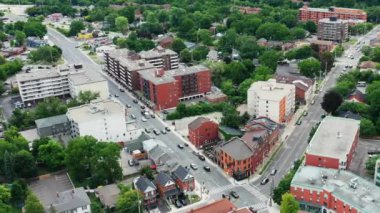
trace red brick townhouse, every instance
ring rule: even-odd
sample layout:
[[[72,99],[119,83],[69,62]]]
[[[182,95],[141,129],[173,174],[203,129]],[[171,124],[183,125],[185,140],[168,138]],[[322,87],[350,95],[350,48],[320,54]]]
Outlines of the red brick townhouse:
[[[380,188],[373,183],[366,180],[348,171],[342,170],[330,169],[312,166],[301,166],[296,173],[291,183],[290,193],[299,201],[301,209],[307,212],[319,212],[354,213],[377,213],[380,209]]]
[[[172,175],[177,185],[182,192],[193,191],[195,188],[195,180],[193,175],[186,169],[182,166],[180,164],[172,173]]]
[[[360,121],[346,118],[326,116],[321,122],[306,150],[305,163],[306,165],[336,169],[348,169],[351,163],[358,142]]]
[[[176,186],[176,184],[175,182],[170,175],[164,172],[159,172],[155,179],[155,183],[157,187],[159,193],[162,199],[170,199],[177,196],[179,192]]]
[[[304,22],[311,21],[315,22],[317,24],[320,19],[333,17],[337,17],[338,19],[349,20],[358,20],[367,21],[367,15],[365,11],[357,9],[345,8],[336,7],[324,8],[313,8],[309,7],[305,4],[303,7],[299,9],[298,17],[300,21]]]
[[[143,176],[139,176],[141,177],[138,177],[133,180],[134,188],[138,191],[140,192],[144,199],[144,206],[148,207],[149,208],[154,208],[157,206],[157,202],[156,198],[157,194],[157,189],[156,187],[150,180]]]
[[[215,122],[207,118],[203,117],[199,117],[196,119],[188,124],[189,135],[188,136],[189,140],[198,148],[202,147],[205,143],[211,142],[217,140],[218,138],[218,124]]]

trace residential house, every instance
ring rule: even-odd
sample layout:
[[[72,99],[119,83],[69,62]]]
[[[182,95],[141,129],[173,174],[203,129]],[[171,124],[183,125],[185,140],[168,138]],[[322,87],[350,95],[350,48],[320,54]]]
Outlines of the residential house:
[[[204,145],[210,142],[212,142],[218,139],[218,124],[208,118],[203,117],[199,117],[196,119],[188,124],[189,135],[188,136],[189,139],[194,146],[198,148],[202,148],[203,146]]]
[[[48,16],[47,18],[51,21],[54,22],[59,22],[63,17],[62,13],[53,13],[49,15]]]
[[[360,90],[359,89],[355,89],[355,91],[349,95],[348,100],[351,102],[361,103],[365,103],[365,93],[364,93]]]
[[[193,191],[195,188],[195,181],[194,177],[190,172],[190,171],[186,169],[182,166],[180,164],[172,173],[172,175],[177,185],[182,192]]]
[[[268,40],[264,38],[261,38],[257,40],[257,44],[260,46],[266,47],[268,44]]]
[[[139,176],[141,177],[138,177],[133,180],[134,188],[138,191],[139,191],[142,196],[143,196],[144,204],[146,207],[150,208],[154,208],[157,206],[157,202],[156,198],[157,194],[157,189],[155,185],[147,178],[143,176]]]
[[[60,134],[65,134],[70,133],[70,124],[68,119],[66,115],[65,114],[63,115],[59,115],[35,120],[35,122],[37,129],[38,135],[41,137],[54,136]]]
[[[155,183],[156,185],[161,198],[169,200],[174,197],[175,197],[179,194],[179,190],[177,189],[175,181],[172,178],[168,173],[164,172],[159,172],[155,179]]]
[[[114,209],[116,206],[117,199],[119,195],[120,191],[119,186],[118,188],[117,184],[109,184],[95,189],[95,192],[98,196],[100,200],[100,201],[106,208],[110,209]]]
[[[361,71],[364,70],[371,70],[376,69],[377,63],[372,61],[364,61],[362,62],[358,65],[358,66]]]
[[[35,48],[42,46],[47,45],[47,42],[43,39],[41,39],[37,37],[28,37],[26,40],[26,44],[28,47]]]
[[[65,213],[69,212],[84,213],[91,213],[91,208],[90,206],[91,202],[83,187],[79,187],[81,188],[76,188],[69,190],[57,193],[57,196],[54,203],[50,206],[48,208],[47,212],[53,211],[57,213]]]
[[[261,12],[261,8],[253,7],[246,7],[240,6],[239,8],[238,6],[238,11],[239,9],[240,13],[245,14],[257,14]]]

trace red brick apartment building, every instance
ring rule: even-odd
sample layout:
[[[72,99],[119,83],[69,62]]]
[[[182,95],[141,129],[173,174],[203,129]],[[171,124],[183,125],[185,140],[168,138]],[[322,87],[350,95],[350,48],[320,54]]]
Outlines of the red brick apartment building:
[[[226,142],[223,143],[216,147],[216,153],[217,163],[224,171],[238,180],[248,177],[255,172],[257,168],[262,162],[279,138],[279,128],[277,123],[265,117],[260,117],[262,118],[253,119],[247,123],[245,130],[245,134],[240,138],[235,137]]]
[[[172,173],[172,175],[177,185],[182,192],[193,191],[195,188],[195,181],[194,177],[190,172],[190,171],[186,169],[182,166],[180,164]]]
[[[189,132],[188,137],[191,142],[194,146],[198,148],[202,147],[205,143],[214,141],[218,139],[218,124],[215,122],[207,118],[203,117],[199,117],[187,125],[189,126],[188,127]]]
[[[139,71],[140,81],[140,89],[143,93],[144,97],[149,100],[154,104],[156,109],[159,110],[176,107],[178,103],[184,100],[190,100],[196,98],[203,97],[207,92],[211,91],[211,71],[206,67],[202,65],[197,65],[190,67],[184,67],[172,70],[165,71],[161,69]]]
[[[213,202],[204,206],[200,207],[196,209],[192,209],[188,212],[191,213],[252,213],[247,207],[238,209],[232,202],[227,199],[222,199]]]
[[[349,19],[356,20],[362,20],[365,22],[367,19],[367,15],[365,11],[357,9],[343,8],[338,7],[322,8],[313,8],[309,7],[305,4],[303,7],[299,9],[299,13],[298,16],[299,20],[303,22],[312,21],[318,24],[318,21],[321,19],[333,17],[337,17],[338,19],[349,20]]]
[[[348,169],[351,163],[358,142],[360,121],[346,118],[328,116],[323,119],[310,142],[306,150],[305,163],[306,165],[320,167],[336,169]]]
[[[380,209],[380,188],[373,183],[366,180],[348,171],[309,166],[301,166],[296,173],[291,183],[290,193],[298,200],[301,209],[310,212],[320,212],[353,213],[377,213]]]

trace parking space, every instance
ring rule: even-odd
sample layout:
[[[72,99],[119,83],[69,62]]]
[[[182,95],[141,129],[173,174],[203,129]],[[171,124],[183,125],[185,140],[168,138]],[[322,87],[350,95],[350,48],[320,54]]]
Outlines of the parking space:
[[[41,176],[36,180],[32,181],[29,185],[29,187],[36,195],[42,203],[44,207],[46,207],[52,204],[56,199],[57,193],[72,189],[74,187],[72,183],[69,178],[68,174],[65,172],[61,172],[63,173],[49,174]]]
[[[360,175],[359,176],[367,178],[367,179],[371,180],[374,178],[367,175],[365,167],[365,164],[367,160],[370,156],[369,157],[368,151],[374,151],[379,150],[380,152],[380,140],[359,139],[359,142],[354,156],[352,162],[350,166],[350,170],[356,174]]]
[[[125,151],[123,149],[120,154],[121,157],[120,162],[122,168],[123,176],[131,176],[135,175],[139,173],[141,168],[145,166],[151,166],[152,164],[151,160],[147,159],[140,160],[138,161],[138,165],[132,165],[134,166],[129,165],[128,161],[133,159],[132,156]]]

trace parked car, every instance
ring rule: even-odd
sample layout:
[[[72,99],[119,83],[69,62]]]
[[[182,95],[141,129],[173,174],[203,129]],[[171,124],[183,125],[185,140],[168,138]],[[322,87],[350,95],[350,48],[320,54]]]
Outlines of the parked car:
[[[132,114],[129,116],[133,119],[136,119],[136,116]]]
[[[182,205],[185,206],[187,205],[187,202],[185,198],[181,199],[179,199]]]
[[[272,169],[270,173],[271,176],[273,176],[277,173],[277,169]]]
[[[125,90],[121,88],[120,89],[119,88],[120,92],[125,92]]]
[[[155,118],[155,115],[153,114],[151,114],[151,118]]]
[[[232,191],[231,190],[230,195],[236,199],[240,198],[239,197],[238,193],[234,191]]]
[[[127,109],[128,108],[131,108],[132,106],[128,104],[126,104]]]
[[[308,112],[306,111],[304,111],[303,115],[306,116],[308,115]]]
[[[151,131],[149,128],[145,128],[145,132],[148,133],[152,132]]]
[[[114,97],[119,97],[119,95],[117,94],[115,94]]]
[[[160,132],[156,129],[153,130],[153,131],[155,135],[160,135]]]
[[[205,166],[203,167],[205,171],[210,172],[211,170],[212,169],[208,166]]]
[[[249,207],[249,210],[253,213],[257,213],[257,209],[256,211],[253,207]]]
[[[177,146],[178,148],[183,149],[185,147],[181,144],[178,144]]]
[[[168,111],[167,110],[163,110],[162,113],[164,114],[168,114]]]
[[[261,182],[260,184],[263,185],[267,184],[269,182],[269,178],[264,178]]]
[[[161,130],[162,135],[163,134],[166,134],[167,133],[165,129]]]
[[[133,160],[131,159],[129,160],[128,161],[128,165],[132,167],[133,166],[135,165]]]
[[[133,103],[137,104],[138,102],[136,98],[135,100],[134,98]]]
[[[296,123],[296,125],[301,125],[302,124],[302,120],[298,120]]]
[[[141,118],[142,122],[146,122],[148,120],[144,117]]]
[[[143,105],[140,106],[141,109],[145,109],[145,106]]]
[[[182,203],[178,200],[175,201],[175,205],[177,208],[181,208],[182,207]]]
[[[184,143],[184,146],[188,147],[189,145],[186,143]]]
[[[198,168],[199,167],[195,164],[194,163],[190,164],[190,166],[193,170],[197,170]]]
[[[205,157],[202,155],[198,155],[198,157],[201,161],[205,161]]]
[[[169,132],[172,130],[168,127],[165,127],[165,129],[168,133]]]

